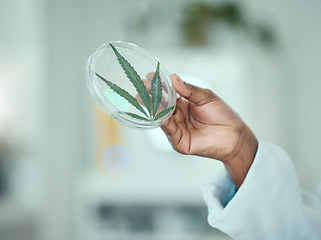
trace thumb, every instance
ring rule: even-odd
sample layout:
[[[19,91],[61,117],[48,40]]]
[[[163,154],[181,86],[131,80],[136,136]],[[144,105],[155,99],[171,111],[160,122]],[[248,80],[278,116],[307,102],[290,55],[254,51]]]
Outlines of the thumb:
[[[176,74],[172,74],[171,77],[172,82],[175,88],[177,93],[189,101],[197,105],[202,105],[207,103],[210,101],[219,98],[213,92],[208,89],[201,88],[185,82]]]

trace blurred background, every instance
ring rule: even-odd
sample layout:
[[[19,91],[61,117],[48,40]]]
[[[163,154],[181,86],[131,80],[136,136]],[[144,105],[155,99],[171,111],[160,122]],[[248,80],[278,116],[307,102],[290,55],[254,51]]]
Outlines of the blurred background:
[[[87,59],[101,44],[115,40],[119,40],[136,43],[158,57],[171,73],[179,73],[185,81],[212,89],[237,111],[245,120],[260,140],[276,143],[288,151],[294,161],[302,188],[314,193],[321,180],[320,170],[321,122],[321,67],[321,31],[318,25],[321,21],[321,2],[316,0],[304,1],[264,1],[244,0],[240,1],[152,0],[94,0],[88,1],[0,0],[0,240],[34,240],[167,239],[230,239],[206,224],[207,209],[201,197],[200,185],[207,181],[222,167],[220,163],[207,159],[180,155],[173,151],[160,131],[139,131],[121,126],[101,111],[90,95],[85,82],[85,68]]]

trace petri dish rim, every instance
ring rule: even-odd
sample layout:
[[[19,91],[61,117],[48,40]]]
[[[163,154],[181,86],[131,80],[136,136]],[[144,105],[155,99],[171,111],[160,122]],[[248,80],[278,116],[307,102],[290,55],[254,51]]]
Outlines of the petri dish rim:
[[[117,121],[124,125],[132,128],[141,129],[153,129],[158,127],[162,125],[172,114],[175,110],[176,104],[176,92],[172,83],[170,79],[170,75],[166,69],[161,63],[160,67],[160,71],[168,80],[163,82],[169,90],[169,97],[171,101],[169,101],[169,106],[174,106],[174,108],[168,113],[159,119],[152,121],[146,121],[140,120],[133,118],[126,114],[118,110],[107,98],[103,96],[101,91],[99,90],[100,86],[97,86],[98,82],[95,73],[95,61],[99,54],[104,51],[111,48],[109,44],[113,44],[117,48],[121,48],[126,49],[143,58],[150,62],[156,68],[157,62],[161,62],[154,56],[149,52],[135,44],[121,41],[112,41],[109,43],[105,43],[95,50],[92,55],[88,59],[86,69],[86,77],[87,85],[91,94],[96,101],[103,110],[109,115]]]

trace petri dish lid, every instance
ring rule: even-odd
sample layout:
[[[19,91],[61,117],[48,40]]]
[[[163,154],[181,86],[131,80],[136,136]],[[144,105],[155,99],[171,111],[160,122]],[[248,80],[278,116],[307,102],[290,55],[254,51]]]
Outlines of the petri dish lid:
[[[107,44],[103,44],[89,57],[86,68],[86,73],[87,85],[92,96],[106,113],[122,124],[126,126],[138,129],[153,129],[162,125],[174,112],[176,105],[176,92],[173,86],[168,72],[160,61],[151,54],[142,48],[134,44],[120,41],[114,41]]]

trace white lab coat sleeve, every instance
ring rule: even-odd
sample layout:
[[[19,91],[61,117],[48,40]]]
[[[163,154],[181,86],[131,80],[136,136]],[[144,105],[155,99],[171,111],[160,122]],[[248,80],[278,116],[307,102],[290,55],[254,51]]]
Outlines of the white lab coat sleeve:
[[[204,199],[208,207],[208,221],[211,226],[220,230],[236,240],[273,240],[321,239],[321,213],[320,200],[316,196],[305,193],[302,195],[296,175],[296,172],[287,153],[280,148],[271,144],[259,142],[258,149],[253,163],[242,185],[237,191],[225,169],[223,169],[210,183],[202,185],[202,191]]]

